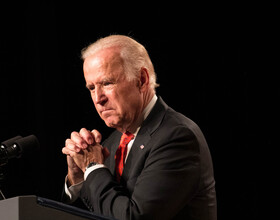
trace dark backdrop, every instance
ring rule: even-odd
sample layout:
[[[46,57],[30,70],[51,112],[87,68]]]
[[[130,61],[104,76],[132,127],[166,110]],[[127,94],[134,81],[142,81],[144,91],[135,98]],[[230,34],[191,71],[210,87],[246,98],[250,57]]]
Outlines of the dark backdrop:
[[[102,6],[85,1],[60,2],[44,1],[24,2],[20,3],[7,3],[1,7],[0,77],[0,142],[18,135],[26,136],[34,133],[39,139],[41,146],[40,150],[19,159],[13,159],[8,162],[6,181],[1,186],[6,197],[33,194],[53,199],[59,200],[67,169],[65,157],[61,152],[65,140],[72,131],[85,127],[89,129],[97,128],[102,133],[104,138],[111,132],[97,116],[84,82],[80,54],[81,49],[98,38],[116,33],[130,35],[144,45],[149,52],[157,73],[160,86],[156,91],[169,105],[192,119],[200,126],[206,137],[212,154],[215,172],[218,207],[219,219],[257,219],[259,211],[258,207],[261,188],[260,177],[264,171],[260,165],[259,155],[261,147],[269,148],[271,144],[270,127],[263,131],[262,127],[273,120],[271,114],[266,114],[263,120],[263,109],[270,109],[269,98],[264,91],[272,90],[272,81],[269,74],[256,74],[264,62],[260,57],[263,47],[260,27],[263,21],[262,13],[255,13],[253,8],[242,5],[228,6],[214,5],[194,6],[187,4],[180,5],[163,3],[151,6],[140,2],[131,6],[107,3]]]

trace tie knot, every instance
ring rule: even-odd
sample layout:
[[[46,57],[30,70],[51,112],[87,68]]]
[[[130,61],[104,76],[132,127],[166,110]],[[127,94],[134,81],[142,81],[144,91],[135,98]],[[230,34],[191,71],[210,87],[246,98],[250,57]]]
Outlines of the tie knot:
[[[121,145],[127,145],[134,137],[135,136],[131,133],[127,131],[128,132],[123,133],[122,137],[121,138],[121,143],[120,141]]]

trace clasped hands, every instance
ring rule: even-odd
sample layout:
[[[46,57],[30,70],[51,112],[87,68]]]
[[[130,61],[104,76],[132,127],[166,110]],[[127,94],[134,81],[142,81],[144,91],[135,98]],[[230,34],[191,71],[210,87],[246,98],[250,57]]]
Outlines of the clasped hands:
[[[96,130],[89,131],[83,127],[79,132],[75,132],[75,131],[71,133],[71,137],[65,141],[65,147],[63,147],[62,152],[63,154],[67,155],[68,173],[68,180],[70,183],[70,185],[78,183],[83,181],[83,176],[87,166],[91,162],[95,162],[101,164],[103,164],[105,160],[109,155],[108,149],[103,147],[100,143],[102,138],[101,134]]]

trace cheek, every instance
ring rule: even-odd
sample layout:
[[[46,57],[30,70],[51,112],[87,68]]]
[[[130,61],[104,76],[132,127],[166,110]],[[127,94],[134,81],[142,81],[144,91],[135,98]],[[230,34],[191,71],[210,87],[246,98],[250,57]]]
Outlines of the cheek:
[[[133,119],[137,113],[141,108],[141,99],[139,95],[134,93],[134,95],[128,96],[124,101],[123,99],[122,107],[122,111],[125,115],[125,117]]]

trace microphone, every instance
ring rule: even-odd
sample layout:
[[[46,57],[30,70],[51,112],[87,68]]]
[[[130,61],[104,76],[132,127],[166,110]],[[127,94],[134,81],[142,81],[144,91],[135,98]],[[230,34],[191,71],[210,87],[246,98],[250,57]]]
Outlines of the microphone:
[[[22,138],[21,136],[17,136],[1,143],[0,152],[0,160],[6,161],[12,158],[19,158],[21,157],[23,153],[28,153],[39,148],[40,145],[38,140],[36,136],[34,135],[29,135],[29,136]]]
[[[18,136],[14,137],[3,142],[2,142],[0,147],[2,148],[0,149],[5,149],[10,146],[14,144],[15,141],[23,137],[21,136]]]
[[[0,186],[2,181],[3,182],[5,178],[5,166],[8,162],[8,160],[15,157],[19,158],[21,157],[23,153],[28,153],[39,148],[40,145],[38,140],[36,136],[34,135],[30,135],[28,136],[23,138],[22,136],[17,136],[13,138],[7,140],[1,143],[0,150]],[[5,197],[0,188],[0,200],[1,200],[5,199]]]
[[[4,154],[5,150],[9,147],[13,145],[15,141],[23,137],[21,136],[16,136],[1,143],[0,148],[0,153],[1,155]],[[0,168],[7,163],[8,159],[6,158],[2,159],[2,157],[0,157]],[[0,169],[0,180],[1,180],[3,175]]]

